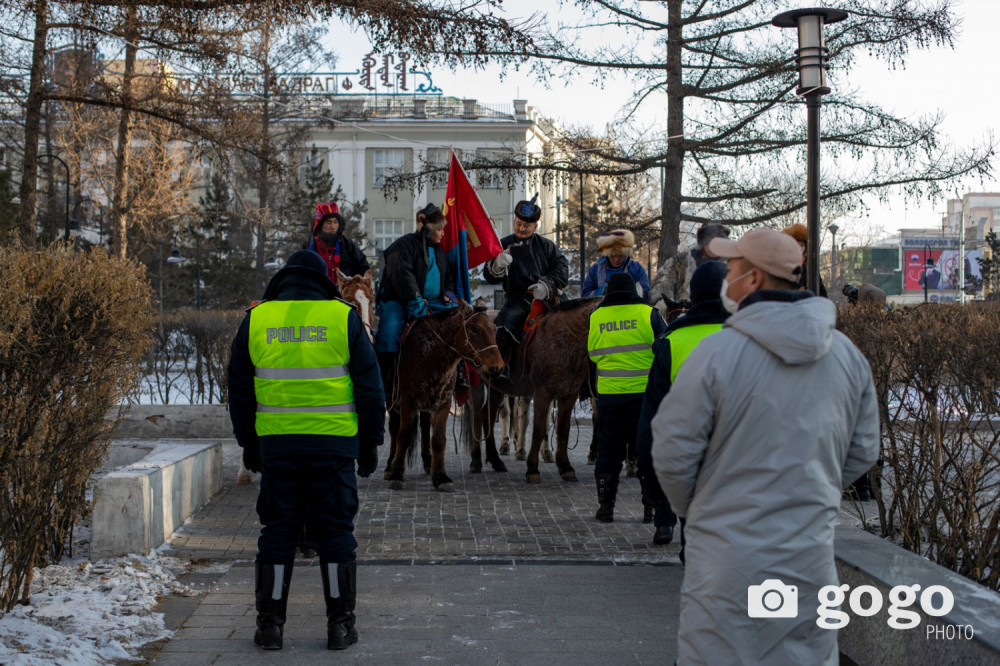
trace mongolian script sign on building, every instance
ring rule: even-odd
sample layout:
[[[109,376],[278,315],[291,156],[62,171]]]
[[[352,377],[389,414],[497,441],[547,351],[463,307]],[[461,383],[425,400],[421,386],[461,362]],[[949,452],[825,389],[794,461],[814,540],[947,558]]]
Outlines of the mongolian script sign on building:
[[[271,94],[307,95],[323,94],[328,95],[408,95],[437,96],[443,94],[440,88],[435,87],[430,72],[419,70],[410,65],[410,54],[401,52],[394,54],[378,54],[374,51],[365,55],[360,68],[351,72],[299,72],[273,74],[269,87]],[[206,75],[175,75],[178,91],[184,93],[194,93],[205,92],[210,88],[220,89],[237,96],[261,94],[265,92],[263,77],[255,74],[230,75],[222,74],[213,77]]]

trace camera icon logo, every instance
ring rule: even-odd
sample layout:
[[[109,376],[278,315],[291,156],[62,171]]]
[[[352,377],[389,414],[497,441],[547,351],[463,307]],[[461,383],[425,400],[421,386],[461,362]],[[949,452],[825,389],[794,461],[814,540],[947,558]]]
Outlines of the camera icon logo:
[[[787,585],[777,579],[768,579],[759,585],[752,585],[748,587],[748,616],[752,618],[795,618],[798,614],[798,607],[797,586]]]

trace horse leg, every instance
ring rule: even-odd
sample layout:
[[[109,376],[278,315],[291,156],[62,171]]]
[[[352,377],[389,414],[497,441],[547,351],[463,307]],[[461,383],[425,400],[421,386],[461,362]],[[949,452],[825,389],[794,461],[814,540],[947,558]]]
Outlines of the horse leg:
[[[383,476],[386,481],[390,480],[390,472],[393,460],[397,450],[397,445],[400,422],[400,415],[398,406],[389,410],[388,429],[390,436],[390,447]]]
[[[540,483],[540,473],[538,467],[539,452],[541,441],[546,432],[546,412],[550,409],[551,399],[547,392],[540,390],[534,394],[534,409],[531,446],[527,456],[526,473],[526,479],[528,483]]]
[[[551,410],[547,410],[545,424],[545,434],[541,443],[541,457],[543,462],[548,463],[553,463],[554,461],[549,440],[549,425],[551,418]]]
[[[507,402],[507,396],[497,390],[491,389],[487,393],[488,398],[484,406],[485,412],[485,422],[480,419],[486,450],[486,459],[495,472],[506,472],[507,469],[497,450],[494,435],[494,424],[501,406]]]
[[[500,454],[505,455],[509,454],[510,448],[511,433],[513,416],[511,404],[514,400],[513,396],[508,396],[501,394],[503,396],[499,403],[498,416],[500,422],[501,432],[501,445],[499,451]]]
[[[556,438],[557,442],[556,461],[560,476],[565,481],[574,482],[578,480],[574,469],[568,459],[568,440],[572,411],[576,401],[576,395],[571,396],[559,398],[557,402],[558,406],[556,421]]]
[[[513,432],[512,436],[515,450],[515,460],[521,461],[526,459],[525,444],[528,420],[528,411],[530,407],[531,398],[525,397],[517,397],[515,400],[512,421],[512,428]]]
[[[470,473],[482,473],[482,455],[479,431],[481,430],[483,389],[481,385],[470,386],[470,397],[462,409],[462,430],[465,434],[465,441],[466,449],[470,455]],[[479,425],[476,427],[477,421]]]
[[[400,408],[400,426],[393,442],[393,454],[387,474],[390,489],[397,490],[403,489],[406,459],[409,446],[402,444],[408,442],[412,445],[417,425],[418,417],[408,406]]]
[[[239,463],[239,467],[237,477],[237,484],[243,485],[251,483],[252,477],[252,473],[245,467],[241,456]]]
[[[420,412],[420,419],[421,453],[425,475],[430,473],[432,460],[431,447],[431,419],[429,414],[425,412]]]
[[[450,403],[446,403],[431,415],[430,423],[432,430],[432,435],[430,440],[431,458],[431,463],[430,467],[433,486],[441,492],[454,492],[454,483],[446,473],[444,460],[447,443],[446,437],[447,427],[447,422],[450,410]]]

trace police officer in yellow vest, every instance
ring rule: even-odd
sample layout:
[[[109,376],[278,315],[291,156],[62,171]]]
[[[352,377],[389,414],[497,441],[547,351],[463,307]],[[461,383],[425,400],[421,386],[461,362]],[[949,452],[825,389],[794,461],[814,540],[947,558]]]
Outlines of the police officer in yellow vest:
[[[613,522],[613,514],[622,464],[626,457],[629,445],[635,443],[636,427],[641,409],[648,373],[653,361],[652,345],[656,337],[665,332],[666,326],[658,312],[647,304],[637,293],[635,280],[625,272],[608,276],[604,301],[590,316],[588,347],[590,359],[597,365],[597,454],[595,468],[599,507],[595,518],[602,522]]]
[[[644,396],[638,427],[636,447],[638,474],[642,487],[645,515],[651,518],[655,527],[653,542],[656,546],[671,543],[677,519],[653,471],[651,454],[652,438],[650,424],[683,362],[702,339],[720,330],[729,314],[722,305],[720,294],[727,272],[727,264],[717,261],[709,261],[698,267],[690,279],[691,308],[668,326],[666,335],[658,339],[653,346],[654,358]],[[653,515],[648,515],[651,508]]]
[[[342,649],[358,641],[355,625],[356,574],[354,520],[359,508],[355,464],[359,476],[368,477],[377,466],[377,448],[384,439],[384,393],[375,354],[357,311],[338,298],[339,292],[328,276],[324,258],[309,249],[295,252],[268,284],[263,301],[248,311],[233,342],[229,373],[229,409],[235,435],[248,469],[262,472],[257,510],[262,527],[258,543],[255,583],[257,626],[254,642],[265,650],[281,649],[289,587],[296,545],[307,517],[319,552],[327,619],[328,649]]]

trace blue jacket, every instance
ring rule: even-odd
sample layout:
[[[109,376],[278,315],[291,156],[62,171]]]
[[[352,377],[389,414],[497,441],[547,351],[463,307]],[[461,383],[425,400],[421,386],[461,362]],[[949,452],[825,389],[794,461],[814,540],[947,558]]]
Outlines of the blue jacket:
[[[293,456],[318,456],[327,455],[356,458],[359,452],[359,446],[374,447],[383,443],[385,405],[382,381],[374,350],[357,313],[353,311],[348,316],[348,337],[350,348],[348,371],[352,380],[355,406],[358,417],[358,435],[353,437],[325,435],[278,435],[258,436],[255,427],[257,405],[254,388],[255,369],[249,351],[250,313],[244,318],[233,341],[228,373],[229,407],[235,437],[240,447],[259,446],[262,459]],[[289,274],[275,284],[269,285],[265,296],[272,300],[327,300],[332,296],[319,282],[303,274]]]
[[[581,297],[603,296],[608,277],[613,274],[625,272],[631,276],[636,283],[642,286],[644,300],[648,302],[650,287],[648,276],[641,264],[630,257],[626,257],[625,261],[619,269],[612,267],[607,257],[602,257],[591,266],[583,283]]]

